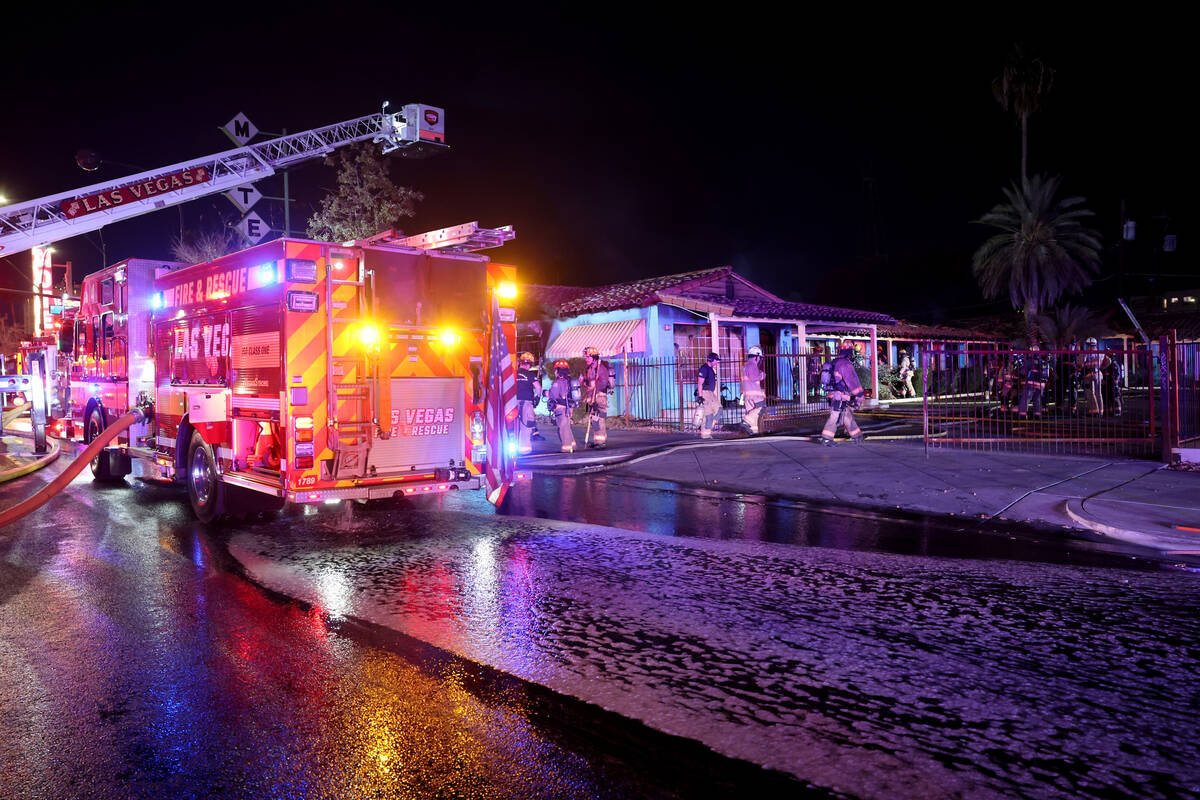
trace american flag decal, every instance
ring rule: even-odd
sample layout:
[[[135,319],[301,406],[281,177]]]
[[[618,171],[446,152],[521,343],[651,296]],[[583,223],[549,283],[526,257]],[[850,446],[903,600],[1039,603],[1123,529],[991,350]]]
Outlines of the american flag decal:
[[[508,446],[511,438],[508,432],[509,421],[515,419],[517,411],[515,372],[504,332],[501,323],[497,297],[493,294],[491,302],[491,325],[485,419],[487,447],[488,451],[486,471],[487,499],[497,507],[501,504],[513,477],[515,454],[508,453]]]

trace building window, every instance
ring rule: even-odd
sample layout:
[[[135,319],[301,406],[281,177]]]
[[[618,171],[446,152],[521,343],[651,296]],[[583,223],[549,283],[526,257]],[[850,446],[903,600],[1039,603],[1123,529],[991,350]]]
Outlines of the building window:
[[[719,326],[720,349],[714,349],[711,336],[711,329],[709,325],[684,324],[675,324],[673,328],[675,345],[677,356],[680,361],[701,363],[710,352],[717,352],[723,363],[740,363],[745,360],[744,340],[744,329],[739,326]]]

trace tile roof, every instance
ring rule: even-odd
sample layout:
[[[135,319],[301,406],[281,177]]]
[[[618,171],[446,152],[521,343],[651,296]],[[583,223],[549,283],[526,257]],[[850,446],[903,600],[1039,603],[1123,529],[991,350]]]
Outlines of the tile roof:
[[[727,316],[771,319],[804,320],[866,324],[895,324],[895,319],[882,313],[773,299],[739,298],[730,300],[722,296],[692,292],[688,290],[735,274],[730,266],[713,268],[642,279],[634,281],[597,287],[578,287],[529,284],[521,287],[521,302],[532,312],[539,303],[557,310],[557,316],[565,317],[653,305],[660,302],[678,302],[682,299]],[[774,298],[770,293],[760,289],[767,297]]]
[[[1200,340],[1200,312],[1192,311],[1170,311],[1138,315],[1138,320],[1148,337],[1153,341],[1164,335],[1168,335],[1173,329],[1179,341],[1193,341]],[[1132,324],[1126,318],[1117,318],[1115,327],[1121,332],[1140,340]]]
[[[733,312],[730,316],[803,320],[865,324],[889,325],[896,323],[892,317],[882,313],[814,304],[784,301],[769,301],[750,299],[738,299],[733,302]]]
[[[579,295],[559,305],[559,314],[566,316],[648,306],[660,302],[658,292],[667,289],[685,286],[695,282],[706,282],[729,275],[733,269],[728,266],[642,279],[629,282],[582,289]]]
[[[878,337],[911,340],[928,339],[932,340],[993,342],[1005,338],[968,328],[942,325],[925,325],[901,320],[897,320],[895,325],[878,328]]]

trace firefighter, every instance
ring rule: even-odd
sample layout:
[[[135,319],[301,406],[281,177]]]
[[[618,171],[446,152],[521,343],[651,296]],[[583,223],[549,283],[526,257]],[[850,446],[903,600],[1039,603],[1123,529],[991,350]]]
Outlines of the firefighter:
[[[697,375],[697,385],[695,397],[699,407],[700,424],[701,430],[700,435],[702,439],[711,439],[713,426],[718,416],[722,405],[717,390],[718,384],[719,354],[710,352],[706,358],[705,363],[699,367]]]
[[[584,404],[589,416],[589,426],[593,429],[588,447],[605,449],[607,439],[606,421],[609,398],[615,388],[611,366],[608,361],[602,360],[597,347],[584,347],[585,367],[581,382]]]
[[[748,348],[747,359],[744,365],[741,378],[741,386],[743,402],[745,408],[744,422],[752,436],[760,432],[759,423],[766,396],[762,386],[762,382],[765,376],[763,370],[763,352],[761,346],[755,345]]]
[[[525,455],[532,452],[531,436],[536,429],[536,410],[540,397],[540,387],[535,366],[536,361],[532,353],[522,352],[519,356],[516,377],[516,384],[518,408],[517,426],[518,430],[518,454]]]
[[[1121,392],[1122,364],[1105,352],[1101,365],[1102,383],[1102,400],[1105,408],[1111,416],[1120,416],[1122,412]]]
[[[1003,380],[1001,392],[1001,411],[1007,413],[1016,413],[1022,393],[1024,358],[1019,354],[1008,354],[1006,358],[1003,375]]]
[[[574,452],[576,444],[571,427],[571,409],[576,406],[575,394],[571,385],[569,362],[561,359],[554,363],[555,378],[548,392],[549,408],[554,418],[560,439],[562,452]]]
[[[912,360],[906,350],[901,350],[899,354],[899,375],[902,381],[901,392],[901,397],[915,397],[916,395],[912,382],[915,370],[914,369]]]
[[[1045,360],[1040,354],[1040,348],[1038,342],[1034,341],[1030,343],[1030,352],[1024,362],[1024,380],[1020,403],[1019,418],[1027,418],[1031,404],[1033,416],[1038,418],[1042,417],[1042,397],[1047,378],[1047,369]]]
[[[1102,415],[1104,411],[1104,402],[1102,388],[1103,374],[1102,369],[1103,361],[1106,357],[1102,351],[1096,338],[1092,337],[1085,340],[1084,348],[1085,352],[1082,357],[1082,376],[1084,393],[1088,399],[1089,408],[1087,413],[1091,415]]]
[[[1080,394],[1079,378],[1080,374],[1078,359],[1076,352],[1081,348],[1077,339],[1073,337],[1070,341],[1068,347],[1068,353],[1060,357],[1058,372],[1061,378],[1056,389],[1056,399],[1060,400],[1062,410],[1072,415],[1077,414]]]
[[[853,345],[848,341],[842,341],[839,346],[837,357],[822,368],[821,386],[825,389],[830,405],[831,411],[822,431],[820,440],[823,445],[832,446],[839,422],[854,442],[862,443],[865,437],[854,419],[853,409],[858,408],[864,392],[852,361],[854,350]]]

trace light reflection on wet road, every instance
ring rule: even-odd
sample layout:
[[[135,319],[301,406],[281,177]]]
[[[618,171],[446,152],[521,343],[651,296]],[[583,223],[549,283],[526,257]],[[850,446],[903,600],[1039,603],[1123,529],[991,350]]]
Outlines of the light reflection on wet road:
[[[1140,548],[1105,541],[1091,533],[1079,532],[1074,536],[1012,524],[981,525],[971,518],[958,521],[915,515],[891,517],[873,511],[824,507],[766,496],[730,495],[634,477],[539,477],[515,486],[504,506],[504,514],[589,523],[671,536],[728,540],[755,541],[889,553],[980,559],[1001,559],[1156,570],[1164,568],[1156,561],[1148,561]]]
[[[269,595],[231,572],[222,541],[192,520],[176,492],[141,486],[105,490],[82,480],[40,514],[0,531],[0,798],[111,798],[614,797],[676,797],[656,776],[645,774],[649,754],[638,755],[631,766],[593,742],[586,747],[545,727],[520,684],[483,680],[470,664],[452,658],[409,660],[322,615]],[[0,487],[0,507],[29,492],[28,483]],[[344,598],[351,589],[335,580],[324,585],[325,597]]]
[[[477,498],[456,497],[398,514],[365,513],[348,532],[317,523],[301,533],[270,529],[236,537],[233,544],[254,574],[271,586],[317,603],[330,573],[353,588],[348,612],[668,731],[701,740],[720,752],[764,764],[859,797],[1200,797],[1200,726],[1192,712],[1200,700],[1193,678],[1200,670],[1197,576],[1090,545],[1045,544],[1032,559],[1019,558],[1026,543],[1002,534],[964,545],[976,532],[924,522],[916,528],[922,558],[887,551],[912,549],[913,525],[761,505],[738,513],[729,502],[681,494],[643,505],[630,485],[549,480],[522,489],[514,508],[553,517],[598,515],[631,531],[514,517],[496,520]],[[673,521],[709,538],[642,533]],[[762,542],[763,538],[826,544],[818,548]]]

